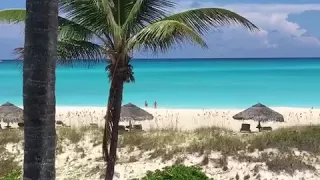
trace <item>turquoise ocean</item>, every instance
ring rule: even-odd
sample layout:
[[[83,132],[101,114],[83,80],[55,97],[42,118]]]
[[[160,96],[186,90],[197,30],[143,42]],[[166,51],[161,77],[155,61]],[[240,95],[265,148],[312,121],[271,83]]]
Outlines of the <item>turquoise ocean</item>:
[[[159,108],[244,108],[256,103],[260,102],[269,106],[308,107],[320,107],[320,59],[312,58],[298,58],[288,59],[275,58],[271,59],[134,59],[133,63],[136,82],[133,84],[125,84],[123,103],[131,102],[143,107],[146,100],[151,104],[155,101],[157,101]],[[57,102],[57,106],[106,106],[109,84],[107,74],[104,69],[105,64],[99,64],[89,68],[83,65],[79,64],[71,68],[62,66],[57,68],[56,90]],[[22,106],[22,64],[16,61],[2,61],[0,64],[0,104],[9,101],[18,105]]]

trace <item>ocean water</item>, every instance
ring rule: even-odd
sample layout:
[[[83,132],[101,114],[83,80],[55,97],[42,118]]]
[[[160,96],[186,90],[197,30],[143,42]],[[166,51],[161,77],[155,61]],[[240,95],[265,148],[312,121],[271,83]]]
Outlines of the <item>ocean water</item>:
[[[134,71],[136,80],[135,84],[125,84],[123,103],[131,102],[140,106],[144,106],[144,101],[148,101],[150,105],[156,100],[160,109],[161,108],[244,108],[256,103],[260,102],[270,106],[311,107],[320,107],[320,59],[300,59],[296,58],[294,59],[157,59],[147,60],[137,59],[133,60]],[[57,105],[62,106],[106,106],[109,87],[109,83],[106,72],[104,70],[105,64],[100,64],[89,68],[82,65],[78,65],[74,67],[58,67],[57,72],[56,87]],[[4,61],[0,63],[0,104],[9,101],[18,105],[22,105],[22,65],[16,62]]]

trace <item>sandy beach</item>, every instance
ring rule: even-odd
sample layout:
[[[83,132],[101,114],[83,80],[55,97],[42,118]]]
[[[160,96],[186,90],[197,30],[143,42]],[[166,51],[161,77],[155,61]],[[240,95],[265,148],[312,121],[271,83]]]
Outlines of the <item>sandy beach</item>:
[[[239,131],[242,123],[251,123],[252,131],[256,131],[257,122],[250,120],[242,121],[233,119],[232,116],[245,109],[166,109],[142,108],[154,116],[154,120],[140,121],[135,121],[134,124],[142,124],[144,130],[157,129],[174,128],[180,130],[192,130],[201,127],[205,127],[214,126],[229,129],[235,131]],[[98,124],[100,127],[104,125],[104,118],[106,111],[106,107],[70,107],[58,106],[56,110],[56,120],[61,120],[66,124],[72,126],[77,126],[88,125],[92,123]],[[308,125],[315,125],[320,124],[320,109],[304,108],[276,107],[272,107],[270,108],[282,114],[284,117],[285,122],[269,122],[263,123],[263,126],[271,126],[274,130],[282,127]],[[127,125],[129,122],[121,122],[121,124]]]
[[[134,122],[134,124],[142,124],[143,130],[158,129],[172,129],[187,131],[202,127],[212,127],[212,126],[229,129],[235,132],[239,132],[242,123],[251,123],[251,131],[256,131],[257,122],[249,120],[245,121],[234,120],[232,116],[245,109],[163,109],[143,108],[154,116],[154,120]],[[308,172],[310,171],[297,172],[294,176],[283,173],[279,174],[269,171],[264,163],[254,162],[241,162],[231,157],[227,157],[228,165],[228,171],[221,170],[216,164],[211,162],[207,165],[202,166],[205,172],[216,180],[228,180],[234,178],[239,175],[240,179],[246,179],[246,175],[250,179],[259,179],[274,180],[297,180],[303,178],[310,180],[315,180],[320,178],[317,172]],[[119,156],[124,163],[118,163],[116,167],[116,179],[121,180],[125,180],[140,177],[149,170],[153,171],[160,168],[173,164],[180,158],[176,156],[171,160],[163,162],[161,159],[150,160],[148,153],[142,153],[138,150],[129,153],[127,149],[119,149]],[[57,107],[57,120],[61,120],[68,125],[75,126],[80,126],[86,124],[95,123],[102,127],[104,122],[103,118],[106,112],[106,107]],[[274,130],[283,127],[311,125],[316,125],[320,124],[320,109],[280,107],[272,107],[270,108],[282,114],[284,117],[285,122],[269,122],[261,124],[264,126],[271,126]],[[184,155],[184,164],[189,165],[194,165],[201,164],[205,156],[193,154]],[[296,151],[302,159],[310,159],[316,169],[320,168],[316,157],[311,156],[304,152]],[[210,161],[219,161],[223,155],[219,152],[210,152],[209,157]],[[95,149],[85,148],[96,153],[92,153],[92,159],[100,157],[100,146]],[[246,153],[245,156],[261,157],[266,151],[260,152],[256,151],[250,154]],[[131,157],[136,157],[136,162],[130,162]],[[253,173],[258,166],[260,168],[259,173]],[[64,160],[60,160],[60,165],[65,166]],[[86,164],[87,162],[78,160],[80,164]],[[128,122],[120,122],[124,125],[128,125]],[[85,143],[85,146],[89,147],[91,143]]]
[[[129,141],[135,141],[131,137],[131,133],[128,133],[128,143],[117,151],[119,159],[116,166],[115,180],[129,180],[142,177],[149,170],[153,171],[157,169],[177,163],[178,161],[187,165],[200,165],[206,174],[216,180],[225,180],[236,179],[237,175],[241,179],[252,180],[256,179],[271,180],[299,180],[303,179],[316,180],[320,178],[320,167],[319,163],[320,156],[301,150],[293,149],[288,158],[276,149],[265,147],[267,148],[261,151],[256,150],[252,152],[246,151],[234,151],[237,153],[225,155],[221,151],[216,149],[215,146],[222,145],[213,139],[220,134],[213,135],[207,140],[217,144],[212,144],[213,148],[204,154],[198,149],[193,149],[197,152],[191,153],[183,150],[174,155],[169,159],[164,161],[163,157],[168,155],[159,154],[154,158],[150,158],[157,150],[140,149],[134,146],[139,146],[139,140],[133,146]],[[228,129],[234,131],[231,138],[232,142],[228,146],[234,147],[232,139],[242,138],[238,134],[240,127],[242,123],[251,123],[251,131],[256,131],[257,122],[248,120],[244,121],[234,120],[232,116],[245,109],[163,109],[143,108],[154,115],[154,120],[133,122],[135,124],[142,124],[143,129],[147,131],[153,129],[168,129],[181,130],[183,133],[172,131],[175,134],[158,134],[160,139],[154,140],[160,142],[150,142],[154,148],[164,146],[169,149],[177,145],[165,139],[171,138],[183,144],[187,144],[190,137],[194,136],[191,130],[202,127],[218,127]],[[57,156],[56,160],[57,176],[57,180],[66,180],[73,179],[80,180],[87,179],[91,180],[102,179],[105,165],[101,157],[101,145],[95,141],[101,142],[102,133],[93,133],[87,130],[85,132],[80,129],[70,132],[69,128],[64,129],[57,128],[59,140],[57,148]],[[63,121],[66,125],[70,125],[73,130],[93,123],[98,124],[101,128],[104,125],[105,107],[68,107],[58,106],[57,111],[56,120]],[[272,122],[262,123],[263,126],[270,126],[275,130],[282,127],[313,125],[320,125],[320,109],[304,108],[274,107],[272,109],[282,114],[284,117],[285,122]],[[278,173],[270,170],[271,165],[265,162],[278,162],[287,161],[284,165],[274,164],[282,168],[286,168],[291,162],[296,163],[308,162],[315,170],[311,172],[309,169],[296,171],[294,175],[283,172]],[[21,141],[18,143],[9,143],[5,146],[7,151],[11,154],[20,165],[22,165],[23,157],[23,146]],[[310,167],[303,164],[293,165],[299,167]],[[124,125],[128,125],[128,122],[120,122]],[[262,159],[267,154],[268,159]],[[284,160],[276,160],[279,158],[284,158]],[[294,161],[289,157],[294,156]],[[79,138],[74,138],[77,136],[82,136]],[[149,135],[153,136],[152,131]],[[245,160],[241,160],[244,156]]]

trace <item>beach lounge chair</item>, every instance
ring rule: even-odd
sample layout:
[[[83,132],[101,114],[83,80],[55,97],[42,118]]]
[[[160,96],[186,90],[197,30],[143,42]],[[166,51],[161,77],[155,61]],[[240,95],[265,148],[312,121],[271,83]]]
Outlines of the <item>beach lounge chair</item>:
[[[118,130],[121,131],[127,131],[125,126],[123,125],[119,125]]]
[[[6,126],[5,127],[6,130],[12,129],[12,126],[8,125]]]
[[[251,124],[242,123],[241,126],[240,132],[248,132],[246,133],[250,132],[249,133],[251,132],[250,125]]]
[[[138,130],[142,130],[142,125],[140,124],[136,124],[138,125],[135,125],[134,124],[133,129]]]
[[[58,120],[57,122],[56,120],[56,125],[60,126],[64,126],[64,123],[63,122]]]
[[[261,131],[272,131],[272,127],[263,127],[262,126]]]
[[[18,129],[23,130],[24,128],[24,124],[25,123],[21,122],[19,123],[18,124]]]

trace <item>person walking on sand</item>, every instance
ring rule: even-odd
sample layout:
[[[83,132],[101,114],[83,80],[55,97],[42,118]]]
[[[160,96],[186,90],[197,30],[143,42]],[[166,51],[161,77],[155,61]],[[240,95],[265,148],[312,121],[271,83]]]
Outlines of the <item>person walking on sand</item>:
[[[148,103],[149,102],[145,101],[145,107],[148,107]]]
[[[157,109],[158,104],[157,103],[155,100],[154,104],[154,108]]]

